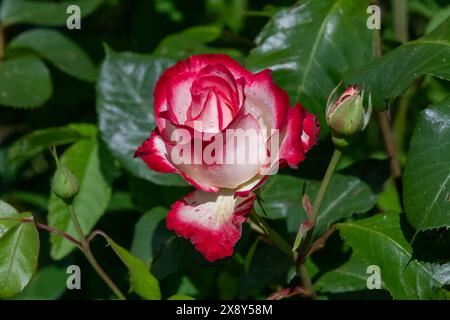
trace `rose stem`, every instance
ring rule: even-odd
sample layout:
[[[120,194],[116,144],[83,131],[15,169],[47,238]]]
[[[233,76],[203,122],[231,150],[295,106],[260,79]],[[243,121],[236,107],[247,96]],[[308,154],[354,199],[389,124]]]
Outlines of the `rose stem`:
[[[98,263],[91,251],[89,243],[84,235],[77,217],[73,204],[69,204],[70,213],[77,232],[80,238],[81,246],[81,250],[84,254],[89,262],[95,270],[104,281],[116,295],[120,300],[127,300],[123,294],[120,290]]]
[[[290,245],[274,230],[270,227],[268,223],[253,210],[253,212],[250,216],[251,220],[255,222],[265,233],[272,243],[276,245],[282,252],[286,254],[291,258],[292,258],[292,249]]]
[[[310,222],[312,222],[312,228],[308,230],[306,236],[303,241],[300,247],[299,253],[297,257],[298,271],[299,276],[302,282],[303,288],[311,292],[314,298],[317,296],[314,289],[310,278],[305,267],[304,262],[312,242],[314,229],[315,224],[320,211],[320,206],[328,187],[332,176],[334,172],[342,154],[340,150],[335,149],[321,184],[313,206],[313,212],[310,218]]]
[[[36,227],[43,230],[53,233],[65,238],[66,239],[74,244],[79,248],[81,249],[81,242],[77,240],[70,235],[61,230],[52,227],[45,224],[35,222],[33,219],[28,218],[25,218],[21,219],[22,224],[23,223],[35,223]]]
[[[386,152],[390,160],[390,167],[392,176],[394,180],[398,195],[401,201],[402,194],[401,167],[398,158],[398,151],[393,132],[392,131],[390,121],[390,116],[388,108],[383,111],[376,111],[379,125],[385,146]],[[379,60],[382,56],[382,43],[380,31],[379,29],[374,29],[374,38],[373,38],[375,50],[375,57]],[[404,18],[400,19],[405,21],[398,21],[400,16],[405,14],[398,11],[403,8],[395,7],[394,18],[397,19],[397,23],[408,23]],[[399,29],[396,27],[396,34],[401,41],[408,37],[404,33],[404,26]],[[378,5],[378,0],[373,0],[372,3]],[[385,107],[389,107],[387,103]]]

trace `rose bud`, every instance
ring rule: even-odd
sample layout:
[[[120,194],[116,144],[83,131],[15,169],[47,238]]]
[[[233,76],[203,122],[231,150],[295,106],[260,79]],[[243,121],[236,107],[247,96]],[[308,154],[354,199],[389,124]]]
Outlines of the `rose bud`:
[[[79,190],[79,184],[78,180],[72,172],[65,166],[61,164],[58,164],[57,169],[54,175],[52,182],[52,191],[55,195],[63,200],[67,203],[71,203],[74,197],[78,194]]]
[[[228,56],[219,54],[195,55],[165,70],[157,82],[154,91],[154,107],[156,126],[149,138],[137,149],[135,156],[140,158],[153,170],[163,173],[178,173],[196,189],[172,205],[166,220],[168,228],[191,241],[207,260],[212,261],[232,255],[234,246],[241,236],[242,226],[251,210],[256,197],[253,191],[262,185],[270,174],[274,174],[278,166],[288,166],[295,168],[304,160],[305,154],[317,141],[319,127],[315,116],[307,112],[299,103],[290,108],[288,95],[273,82],[270,69],[253,74]]]
[[[335,100],[333,104],[330,102],[340,85],[338,85],[333,91],[328,99],[326,111],[326,119],[328,124],[332,131],[332,135],[334,143],[339,146],[345,146],[349,144],[345,138],[363,130],[364,130],[370,119],[372,109],[371,96],[369,95],[368,107],[366,112],[363,105],[364,103],[364,89],[360,92],[357,85],[350,86]]]

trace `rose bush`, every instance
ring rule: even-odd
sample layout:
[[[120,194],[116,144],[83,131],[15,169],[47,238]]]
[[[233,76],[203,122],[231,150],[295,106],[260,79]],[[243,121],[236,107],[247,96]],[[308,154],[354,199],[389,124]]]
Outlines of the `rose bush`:
[[[307,112],[300,103],[290,108],[288,94],[273,82],[270,69],[253,74],[228,56],[219,54],[193,56],[177,63],[165,71],[158,80],[154,92],[154,107],[157,126],[146,141],[136,151],[135,156],[140,158],[153,170],[164,173],[177,173],[197,189],[172,205],[166,220],[168,228],[191,241],[207,260],[211,261],[232,255],[234,245],[241,237],[241,226],[253,206],[255,195],[252,191],[261,186],[278,165],[296,168],[305,157],[305,153],[316,143],[319,132],[319,125],[315,116]],[[215,162],[205,158],[208,153]]]
[[[450,6],[444,0],[426,0],[426,11],[415,1],[323,0],[319,1],[219,0],[182,1],[30,0],[0,0],[0,299],[169,299],[290,299],[296,311],[305,299],[332,300],[355,299],[449,299],[450,278],[450,165],[450,27]],[[306,152],[316,142],[318,117],[321,126],[319,143],[303,162]],[[285,170],[272,177],[281,165],[294,167],[300,164],[301,170]],[[189,240],[211,261],[235,253],[230,257],[209,264]],[[210,54],[224,53],[245,64],[245,68],[227,56]],[[296,103],[301,102],[314,117]]]

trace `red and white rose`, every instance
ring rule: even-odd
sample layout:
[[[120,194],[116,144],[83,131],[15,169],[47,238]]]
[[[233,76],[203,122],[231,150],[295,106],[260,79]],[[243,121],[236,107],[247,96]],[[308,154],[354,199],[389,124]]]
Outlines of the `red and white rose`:
[[[316,143],[319,131],[316,117],[307,112],[299,103],[290,108],[288,95],[273,82],[270,69],[254,74],[226,55],[211,54],[193,56],[170,67],[159,78],[154,91],[154,108],[157,127],[135,153],[135,157],[140,157],[153,170],[164,173],[177,173],[197,189],[172,205],[166,220],[168,228],[191,241],[207,260],[211,261],[232,255],[234,246],[241,236],[241,228],[253,206],[255,195],[252,191],[261,186],[278,165],[296,168],[305,157],[305,153]]]

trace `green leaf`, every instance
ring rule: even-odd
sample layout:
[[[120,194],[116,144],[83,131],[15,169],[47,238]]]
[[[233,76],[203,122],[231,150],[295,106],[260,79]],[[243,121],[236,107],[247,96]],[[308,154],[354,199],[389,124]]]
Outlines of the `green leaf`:
[[[214,23],[220,25],[227,25],[233,32],[238,33],[242,28],[246,15],[248,12],[248,0],[205,0],[206,10],[206,14],[211,17],[214,17]],[[262,15],[266,16],[263,12]]]
[[[173,34],[166,37],[162,40],[154,51],[154,55],[163,57],[167,57],[178,60],[183,59],[195,54],[214,53],[220,52],[219,50],[214,48],[208,47],[207,44],[219,38],[222,32],[221,28],[214,26],[197,26],[185,30],[179,33]]]
[[[243,299],[247,298],[251,295],[258,294],[261,290],[267,286],[273,287],[271,286],[283,285],[286,281],[288,272],[293,266],[293,262],[290,258],[277,248],[262,242],[257,247],[250,267],[249,272],[241,271],[241,274],[239,290],[239,298]]]
[[[226,54],[238,60],[242,59],[242,53],[236,49],[230,48],[220,48],[208,46],[208,44],[219,39],[222,34],[222,28],[215,26],[195,26],[174,34],[169,35],[163,39],[153,53],[156,56],[170,58],[176,60],[184,59],[196,54],[218,53],[222,54]]]
[[[443,227],[450,227],[450,104],[450,96],[445,101],[431,108],[425,109],[420,115],[411,140],[403,181],[404,189],[404,202],[406,214],[409,221],[418,231]]]
[[[403,93],[418,76],[423,75],[431,75],[443,79],[450,80],[450,19],[448,19],[432,32],[426,36],[417,40],[409,42],[384,55],[381,59],[368,65],[354,75],[350,75],[346,81],[350,83],[365,84],[367,89],[371,92],[373,102],[375,107],[381,110],[385,108],[383,101],[387,99],[391,99],[396,97]]]
[[[27,49],[37,53],[44,58],[53,64],[62,71],[78,79],[90,82],[95,82],[98,70],[87,54],[72,40],[63,34],[55,30],[43,29],[33,29],[20,34],[11,41],[7,48],[9,50],[14,50]]]
[[[15,208],[10,205],[2,200],[0,198],[0,217],[1,221],[0,226],[0,238],[1,238],[6,235],[7,232],[15,227],[20,224],[20,215]]]
[[[367,280],[370,275],[366,273],[368,265],[358,257],[353,255],[347,262],[338,267],[323,274],[314,284],[315,289],[321,292],[339,293],[352,291],[367,290]]]
[[[393,212],[391,211],[399,212],[403,211],[394,180],[390,180],[385,187],[385,188],[379,195],[377,203],[377,208],[382,212]]]
[[[67,13],[67,8],[71,5],[76,5],[80,7],[80,13],[82,17],[86,17],[97,9],[104,1],[102,0],[81,0],[65,1],[57,3],[48,1],[13,0],[3,0],[0,10],[0,22],[5,26],[16,24],[33,24],[51,26],[61,26],[66,25],[66,20],[71,15]]]
[[[10,202],[16,201],[20,203],[25,205],[34,207],[43,211],[47,211],[48,199],[48,195],[46,194],[37,193],[25,191],[12,191],[14,192],[4,194],[4,198],[6,199]],[[12,201],[8,199],[13,199],[13,201]]]
[[[308,180],[286,175],[279,174],[271,178],[261,189],[260,193],[263,201],[263,205],[268,215],[267,218],[272,219],[276,219],[287,218],[287,223],[288,231],[292,233],[297,233],[299,226],[306,218],[306,213],[302,206],[302,195],[303,189],[313,202],[320,186],[320,181]],[[376,196],[368,185],[357,177],[334,174],[323,200],[315,229],[315,235],[319,236],[336,222],[342,219],[350,217],[355,213],[363,213],[371,209],[376,201]],[[255,206],[258,212],[262,212],[258,205]]]
[[[41,269],[35,274],[31,281],[25,289],[18,295],[14,297],[14,300],[55,300],[61,297],[65,291],[67,287],[66,286],[67,274],[64,268],[53,266],[49,266]]]
[[[117,53],[108,48],[106,58],[102,65],[97,85],[97,109],[99,116],[99,126],[104,140],[112,152],[119,160],[126,169],[136,176],[163,185],[186,185],[181,177],[171,174],[163,174],[152,171],[141,159],[133,159],[133,155],[136,150],[150,135],[152,129],[156,127],[153,109],[153,90],[156,82],[162,72],[175,62],[165,58],[157,58],[152,56],[129,53]]]
[[[135,226],[131,251],[132,254],[144,261],[146,265],[150,266],[154,257],[161,249],[166,239],[163,233],[167,234],[168,232],[165,228],[161,229],[160,227],[169,210],[161,207],[157,207],[145,213],[139,220]]]
[[[53,89],[49,71],[43,62],[38,58],[30,56],[23,56],[1,61],[0,62],[0,105],[18,108],[35,108],[41,106],[51,97]]]
[[[179,272],[188,268],[196,267],[205,263],[204,257],[186,240],[176,236],[175,234],[169,231],[164,225],[162,235],[155,235],[154,238],[158,240],[158,255],[155,254],[152,262],[151,271],[158,279],[162,280],[176,272]]]
[[[60,160],[62,164],[69,168],[78,179],[80,183],[80,191],[73,203],[84,234],[87,235],[105,212],[111,197],[111,178],[105,175],[100,163],[99,156],[99,148],[96,140],[81,140],[65,151]],[[48,208],[48,222],[50,226],[61,230],[73,236],[77,237],[76,230],[71,218],[69,208],[63,201],[52,194],[50,197]],[[63,258],[72,251],[75,247],[72,243],[59,236],[53,234],[50,236],[51,246],[51,254],[52,258],[58,260]]]
[[[359,256],[363,261],[370,265],[376,265],[380,267],[382,281],[395,299],[421,299],[442,298],[443,292],[439,288],[445,284],[444,279],[449,280],[449,277],[436,272],[436,268],[433,265],[413,260],[412,255],[412,249],[404,235],[402,229],[404,221],[402,220],[403,215],[396,213],[390,213],[386,214],[379,214],[369,218],[352,222],[342,223],[338,225],[342,237],[348,245],[352,247],[355,255]]]
[[[268,23],[256,39],[257,47],[251,51],[248,61],[248,65],[252,70],[273,69],[274,80],[290,95],[291,103],[300,102],[306,106],[310,111],[319,116],[320,123],[325,123],[324,111],[327,99],[332,90],[339,82],[345,73],[356,70],[360,67],[373,59],[373,50],[372,31],[366,28],[367,10],[370,1],[336,0],[315,1],[309,0],[300,3],[288,9],[281,10]],[[322,126],[320,134],[326,134],[327,126]]]
[[[184,186],[182,187],[178,186],[169,187],[167,186],[163,188],[149,181],[130,176],[129,183],[130,191],[135,202],[140,211],[145,212],[155,207],[160,206],[168,208],[174,203],[194,189],[190,186]]]
[[[130,194],[130,193],[123,191],[115,191],[112,195],[111,199],[108,205],[107,211],[132,211],[136,209],[132,198]]]
[[[177,295],[174,295],[168,298],[167,300],[195,300],[195,298],[185,295],[181,295],[175,294]]]
[[[137,294],[145,299],[150,300],[161,300],[161,295],[159,285],[157,279],[152,275],[143,261],[137,258],[131,254],[126,250],[120,246],[115,243],[112,239],[109,238],[107,239],[110,244],[112,248],[129,270],[130,276],[130,280],[131,290]]]
[[[247,273],[249,272],[252,261],[257,247],[260,240],[259,236],[254,242],[248,251],[247,254],[245,258],[244,267],[245,272]]]
[[[433,31],[434,30],[442,23],[450,17],[450,6],[447,6],[433,15],[426,28],[426,32],[427,34]]]
[[[232,30],[237,33],[241,30],[244,23],[245,17],[245,11],[247,11],[249,5],[248,4],[249,0],[232,0],[230,4],[229,5],[229,10],[222,12],[226,15],[227,19],[226,18],[227,23],[231,30]]]
[[[217,287],[219,299],[222,300],[232,300],[237,298],[239,291],[240,284],[239,277],[226,270],[224,270],[219,273],[219,275],[213,279],[215,287]]]
[[[81,124],[71,124],[61,127],[56,127],[38,130],[36,130],[18,139],[8,148],[7,155],[9,161],[17,161],[19,163],[31,158],[42,151],[46,151],[48,147],[53,145],[57,146],[72,143],[85,138],[94,138],[97,133],[96,127],[90,124]]]
[[[12,207],[0,199],[0,298],[8,298],[13,296],[22,291],[31,279],[37,267],[39,251],[39,236],[35,225],[33,222],[33,216],[29,213],[20,214]],[[32,220],[23,223],[22,219]]]

